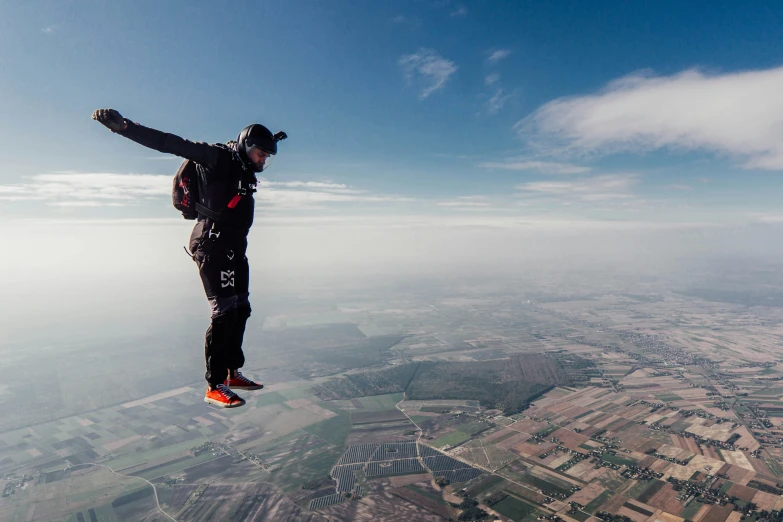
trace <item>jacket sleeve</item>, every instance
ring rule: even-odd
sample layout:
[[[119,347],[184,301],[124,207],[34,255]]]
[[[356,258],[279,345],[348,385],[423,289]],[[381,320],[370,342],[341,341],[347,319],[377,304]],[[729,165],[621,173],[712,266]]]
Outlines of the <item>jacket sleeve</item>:
[[[126,119],[129,127],[124,131],[117,133],[148,148],[182,157],[208,167],[214,167],[219,160],[220,148],[201,142],[193,142],[172,134],[145,127]]]

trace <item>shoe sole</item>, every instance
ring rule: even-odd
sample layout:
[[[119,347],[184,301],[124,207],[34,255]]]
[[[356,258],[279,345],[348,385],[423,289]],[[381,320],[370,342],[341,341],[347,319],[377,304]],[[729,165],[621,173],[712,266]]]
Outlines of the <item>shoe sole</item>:
[[[204,402],[215,405],[225,408],[231,408],[240,407],[246,404],[245,400],[241,400],[241,402],[237,402],[228,404],[214,399],[204,398]]]
[[[264,387],[263,385],[259,385],[257,386],[229,386],[230,389],[245,390],[249,390],[251,391],[263,389]]]

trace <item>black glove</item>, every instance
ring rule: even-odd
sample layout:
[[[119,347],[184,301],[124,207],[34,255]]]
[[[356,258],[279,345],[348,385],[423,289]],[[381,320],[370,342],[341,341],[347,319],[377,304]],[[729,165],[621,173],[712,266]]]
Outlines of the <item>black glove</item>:
[[[120,132],[125,131],[128,127],[128,123],[119,112],[113,109],[97,109],[92,115],[92,119],[96,120],[113,132]]]

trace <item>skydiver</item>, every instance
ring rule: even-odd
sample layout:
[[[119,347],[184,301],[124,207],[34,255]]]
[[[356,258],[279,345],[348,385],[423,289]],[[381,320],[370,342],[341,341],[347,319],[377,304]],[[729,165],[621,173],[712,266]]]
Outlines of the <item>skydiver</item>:
[[[189,241],[189,252],[196,263],[211,310],[211,323],[205,334],[205,355],[207,388],[205,402],[228,408],[242,406],[246,402],[231,389],[258,390],[264,386],[243,375],[239,370],[245,362],[242,346],[246,323],[251,314],[249,299],[249,267],[246,255],[247,237],[254,215],[254,194],[257,181],[256,175],[268,167],[277,152],[277,142],[288,137],[282,132],[273,135],[264,125],[252,124],[243,129],[236,140],[225,145],[189,141],[175,135],[148,128],[122,117],[118,111],[111,109],[97,109],[91,116],[113,132],[154,150],[183,157],[195,163],[195,180],[198,196],[193,217],[197,219]]]

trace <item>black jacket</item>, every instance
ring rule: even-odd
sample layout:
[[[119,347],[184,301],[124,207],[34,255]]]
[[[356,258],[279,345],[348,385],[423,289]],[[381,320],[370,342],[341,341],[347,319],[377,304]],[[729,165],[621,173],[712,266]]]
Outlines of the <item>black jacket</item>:
[[[193,142],[175,135],[148,128],[126,119],[129,128],[119,134],[144,146],[164,153],[173,154],[193,161],[197,164],[199,196],[200,204],[221,215],[218,226],[224,229],[228,226],[235,232],[246,236],[253,223],[254,211],[254,200],[252,190],[257,182],[255,174],[244,166],[235,149],[221,144],[213,145],[201,142]],[[198,219],[207,223],[199,223],[201,229],[209,229],[214,220],[201,214]],[[234,208],[228,208],[229,203],[243,188],[245,193]]]

